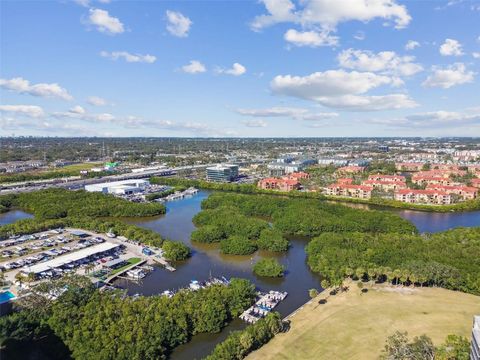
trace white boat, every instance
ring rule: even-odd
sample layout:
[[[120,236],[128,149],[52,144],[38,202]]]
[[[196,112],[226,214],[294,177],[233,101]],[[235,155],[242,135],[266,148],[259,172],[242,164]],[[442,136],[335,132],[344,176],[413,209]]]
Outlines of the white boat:
[[[189,288],[194,291],[201,289],[202,287],[198,281],[196,280],[192,280],[189,285]]]
[[[116,236],[115,232],[114,234],[111,228],[106,234],[107,237],[111,238],[115,238]]]
[[[133,279],[136,280],[142,279],[146,276],[145,272],[141,269],[133,269],[126,272],[127,276],[128,276]]]

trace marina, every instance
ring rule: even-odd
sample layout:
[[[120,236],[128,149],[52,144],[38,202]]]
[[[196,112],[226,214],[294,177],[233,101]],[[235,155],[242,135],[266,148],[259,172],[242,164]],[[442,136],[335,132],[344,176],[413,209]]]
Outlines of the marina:
[[[259,293],[258,298],[255,304],[241,314],[239,318],[250,324],[256,323],[259,320],[267,315],[282,301],[287,297],[288,293],[284,292],[274,291],[272,290],[265,294]]]

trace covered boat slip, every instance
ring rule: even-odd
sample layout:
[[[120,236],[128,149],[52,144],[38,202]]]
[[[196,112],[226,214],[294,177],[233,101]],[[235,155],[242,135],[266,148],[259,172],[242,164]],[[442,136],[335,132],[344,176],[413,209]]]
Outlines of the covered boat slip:
[[[81,260],[88,258],[88,257],[115,249],[122,245],[107,242],[92,246],[88,248],[82,249],[73,253],[57,257],[57,258],[41,263],[28,267],[23,271],[29,273],[39,274],[45,271],[47,271]]]

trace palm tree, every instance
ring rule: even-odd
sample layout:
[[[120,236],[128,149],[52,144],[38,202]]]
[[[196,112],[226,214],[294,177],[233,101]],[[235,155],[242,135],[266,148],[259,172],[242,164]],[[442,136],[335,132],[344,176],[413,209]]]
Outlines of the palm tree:
[[[362,268],[360,267],[356,269],[355,274],[359,281],[360,279],[360,282],[363,278],[365,273],[365,270]]]
[[[27,274],[26,280],[29,284],[30,283],[34,282],[36,280],[36,276],[35,273],[31,272]]]
[[[354,274],[354,270],[352,268],[348,267],[345,270],[345,275],[348,277],[352,277]]]
[[[400,279],[401,274],[401,270],[397,269],[395,269],[392,274],[393,279],[394,281],[394,285],[398,285],[398,283]]]
[[[20,287],[25,279],[25,276],[20,272],[19,272],[15,275],[15,279],[19,282],[20,285]]]

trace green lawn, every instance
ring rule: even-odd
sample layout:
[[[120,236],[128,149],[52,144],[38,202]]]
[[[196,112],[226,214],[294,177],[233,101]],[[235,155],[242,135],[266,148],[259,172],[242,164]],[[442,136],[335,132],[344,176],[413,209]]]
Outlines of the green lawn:
[[[103,167],[103,163],[101,162],[87,162],[89,163],[85,163],[73,164],[69,165],[55,169],[54,171],[59,172],[76,171],[78,172],[82,170],[89,170],[95,167]]]
[[[136,264],[142,261],[142,259],[140,258],[131,258],[127,260],[127,264],[119,268],[112,271],[109,275],[110,276],[114,275],[122,271],[128,267],[134,264]]]
[[[480,297],[468,294],[437,288],[398,288],[383,286],[375,286],[363,295],[354,283],[350,284],[350,291],[333,296],[322,293],[313,301],[305,306],[290,318],[291,326],[290,331],[278,335],[267,344],[249,356],[248,360],[289,359],[376,359],[381,354],[387,337],[397,330],[408,331],[409,337],[425,334],[432,338],[435,345],[442,344],[448,334],[458,334],[469,338],[474,314],[480,314]],[[326,298],[327,302],[322,305],[318,301]]]

